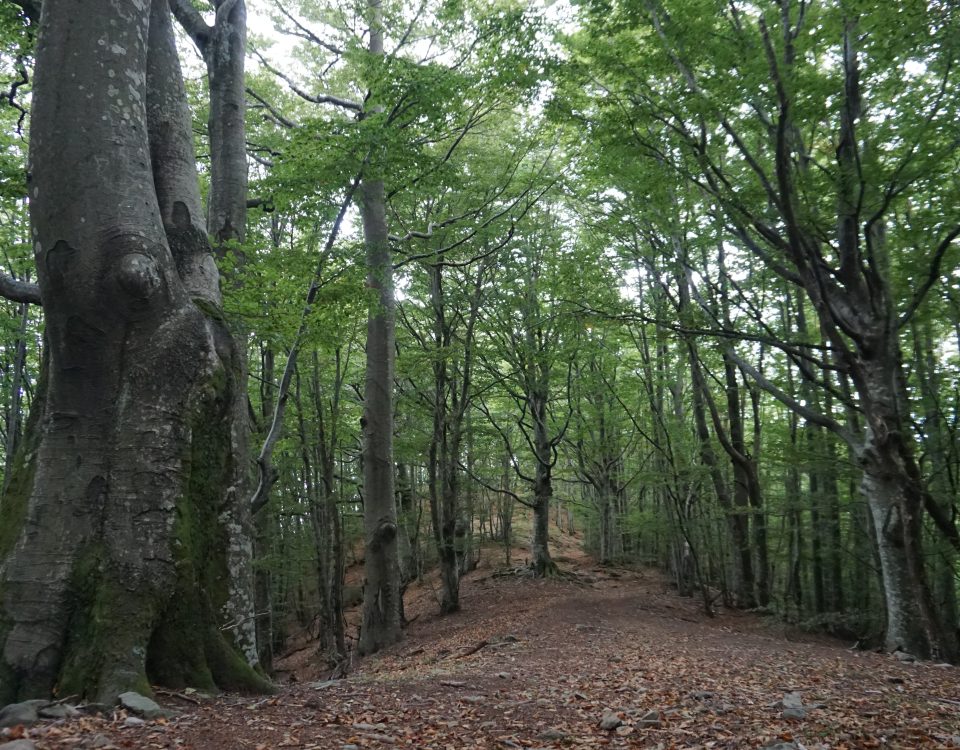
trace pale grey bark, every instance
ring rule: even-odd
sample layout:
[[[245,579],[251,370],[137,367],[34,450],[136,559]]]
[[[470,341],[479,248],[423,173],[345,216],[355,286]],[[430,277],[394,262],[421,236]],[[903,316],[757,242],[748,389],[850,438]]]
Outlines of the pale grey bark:
[[[191,299],[197,290],[214,295],[202,256],[208,245],[202,232],[191,233],[190,262],[180,267],[171,251],[163,220],[161,199],[176,226],[177,203],[188,209],[197,194],[183,178],[154,180],[149,135],[158,137],[159,154],[176,141],[190,140],[176,109],[168,129],[148,121],[148,99],[182,91],[165,1],[128,7],[109,0],[92,0],[79,15],[67,0],[46,0],[38,42],[31,136],[31,216],[39,283],[45,300],[47,354],[25,465],[4,501],[5,523],[23,524],[14,548],[1,550],[3,603],[0,609],[0,699],[47,693],[53,688],[110,701],[123,689],[147,690],[148,643],[155,646],[158,634],[178,639],[191,664],[168,653],[160,660],[166,679],[185,680],[215,655],[225,666],[234,656],[209,607],[222,602],[207,575],[227,556],[214,512],[208,538],[183,531],[182,519],[206,517],[219,501],[220,482],[230,463],[217,450],[217,420],[224,419],[222,382],[230,382],[236,355],[228,332]],[[238,666],[231,676],[239,686],[246,674]],[[206,679],[228,681],[220,669]]]
[[[210,149],[210,185],[207,204],[206,229],[214,244],[215,253],[221,258],[230,256],[235,263],[243,263],[246,231],[248,177],[245,126],[245,91],[246,9],[244,0],[212,0],[216,18],[210,27],[188,0],[169,0],[171,9],[196,45],[206,64],[209,95],[208,134]],[[236,360],[238,382],[231,405],[232,416],[230,434],[234,470],[223,498],[223,516],[229,519],[230,551],[230,599],[222,613],[252,666],[259,660],[256,638],[253,530],[252,512],[247,496],[250,481],[247,461],[250,433],[247,409],[247,356],[244,350]],[[199,197],[191,195],[190,215],[195,225],[199,225]],[[218,272],[211,258],[208,273]]]

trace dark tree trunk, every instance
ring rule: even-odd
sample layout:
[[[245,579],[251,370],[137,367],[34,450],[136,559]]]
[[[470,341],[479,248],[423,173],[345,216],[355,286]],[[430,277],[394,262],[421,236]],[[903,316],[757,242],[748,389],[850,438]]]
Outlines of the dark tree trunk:
[[[22,302],[19,307],[19,323],[17,337],[14,342],[14,354],[10,387],[10,400],[5,417],[6,442],[5,447],[3,484],[0,490],[0,497],[5,492],[9,484],[15,456],[19,448],[22,435],[23,403],[23,386],[26,367],[27,337],[30,305]]]
[[[237,528],[219,512],[236,469],[230,441],[241,363],[229,332],[220,321],[217,278],[200,215],[189,118],[166,0],[141,10],[100,0],[80,5],[72,0],[50,0],[44,4],[37,54],[31,146],[31,208],[38,276],[45,304],[48,356],[28,442],[35,446],[3,501],[4,524],[20,529],[19,542],[3,549],[0,700],[58,690],[111,701],[126,688],[149,692],[149,680],[177,687],[266,687],[235,647],[233,638],[244,623],[230,620]]]

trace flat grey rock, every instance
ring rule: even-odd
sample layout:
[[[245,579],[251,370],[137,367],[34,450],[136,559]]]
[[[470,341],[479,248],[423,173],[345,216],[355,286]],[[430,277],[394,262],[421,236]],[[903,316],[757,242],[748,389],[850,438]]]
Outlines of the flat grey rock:
[[[164,718],[166,715],[165,711],[153,700],[133,691],[121,694],[118,698],[120,705],[137,715],[145,719],[151,719]]]
[[[92,750],[116,750],[116,746],[109,737],[101,733],[95,734],[94,736],[83,746]]]
[[[40,718],[47,719],[62,719],[75,718],[81,714],[74,706],[67,704],[54,704],[39,709],[38,714]]]
[[[29,740],[22,739],[0,744],[0,750],[36,750],[35,744]]]
[[[550,728],[537,735],[537,739],[547,741],[561,741],[566,739],[567,735],[561,730],[554,728]]]
[[[802,698],[800,692],[786,692],[781,701],[782,707],[786,709],[798,709],[803,707]]]
[[[600,728],[606,731],[613,731],[624,723],[616,713],[607,711],[602,717],[599,724]]]
[[[659,728],[661,724],[660,712],[656,710],[652,710],[647,712],[640,718],[638,723],[641,727],[652,728]]]
[[[29,726],[35,723],[39,720],[38,712],[40,708],[45,707],[51,703],[47,700],[29,700],[18,703],[10,704],[0,709],[0,728],[11,727],[19,725]]]
[[[129,716],[124,719],[123,726],[128,727],[140,727],[145,725],[146,721],[139,717],[133,716]]]

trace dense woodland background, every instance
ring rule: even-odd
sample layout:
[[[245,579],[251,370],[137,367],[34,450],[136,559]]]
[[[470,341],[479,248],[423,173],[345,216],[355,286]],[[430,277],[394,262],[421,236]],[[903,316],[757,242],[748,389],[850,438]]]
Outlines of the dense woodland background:
[[[342,666],[351,643],[341,611],[364,595],[344,582],[344,568],[365,558],[364,506],[386,486],[395,512],[399,588],[440,565],[439,607],[458,609],[458,581],[486,539],[503,541],[504,563],[552,576],[548,534],[576,528],[601,562],[660,566],[708,611],[720,605],[762,610],[804,627],[939,659],[957,659],[960,370],[960,163],[959,7],[950,2],[858,0],[589,0],[570,6],[460,0],[367,4],[248,0],[245,139],[249,174],[245,232],[216,236],[225,318],[246,357],[258,651],[265,669],[291,632],[307,626],[320,637],[322,657]],[[0,66],[8,100],[0,110],[0,273],[24,282],[36,280],[25,183],[36,22],[20,4],[0,4]],[[41,382],[45,344],[42,307],[0,300],[0,440],[4,448],[2,516]],[[208,79],[187,35],[179,33],[204,196],[211,176]],[[393,384],[379,438],[392,441],[388,477],[371,478],[367,441],[371,351]],[[534,517],[529,556],[510,560],[514,519]],[[0,553],[12,547],[0,525]]]

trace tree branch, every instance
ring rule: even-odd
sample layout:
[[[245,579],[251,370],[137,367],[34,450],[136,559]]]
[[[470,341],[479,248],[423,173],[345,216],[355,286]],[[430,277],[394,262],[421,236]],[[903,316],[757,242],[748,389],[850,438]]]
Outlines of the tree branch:
[[[944,256],[955,240],[960,234],[960,225],[956,225],[939,244],[932,259],[929,273],[925,281],[915,294],[908,308],[898,320],[897,325],[898,329],[902,329],[910,320],[922,303],[928,293],[941,276],[941,267]]]
[[[169,6],[174,16],[197,47],[201,55],[205,56],[208,43],[213,30],[188,0],[169,0]]]
[[[19,280],[4,274],[0,274],[0,297],[16,302],[42,305],[42,301],[40,291],[38,284]]]
[[[250,500],[250,511],[255,516],[268,502],[270,489],[280,474],[272,464],[272,455],[275,444],[281,436],[286,403],[288,399],[290,385],[296,366],[297,357],[305,335],[310,314],[318,292],[322,284],[321,279],[325,260],[329,254],[339,234],[342,223],[361,180],[361,175],[357,174],[344,197],[332,226],[319,261],[305,301],[298,330],[291,346],[278,390],[273,416],[269,430],[257,459],[258,473],[258,484]]]

